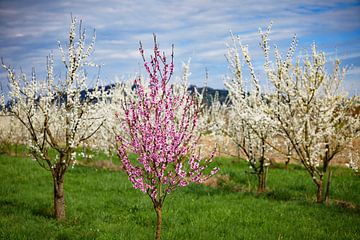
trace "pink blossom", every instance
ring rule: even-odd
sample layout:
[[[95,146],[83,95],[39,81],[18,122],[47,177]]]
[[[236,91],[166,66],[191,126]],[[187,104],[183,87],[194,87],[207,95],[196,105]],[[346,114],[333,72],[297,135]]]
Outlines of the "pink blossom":
[[[121,119],[126,135],[116,138],[119,143],[118,155],[128,176],[134,187],[149,195],[154,203],[162,203],[168,193],[179,187],[187,186],[191,182],[199,183],[217,172],[217,168],[212,169],[209,174],[205,172],[212,159],[203,159],[198,155],[194,154],[198,137],[194,130],[197,124],[199,110],[194,102],[193,96],[188,93],[178,96],[174,94],[173,86],[168,84],[169,80],[173,73],[173,53],[169,64],[164,53],[162,56],[155,41],[154,53],[149,62],[146,62],[143,49],[140,44],[140,52],[144,61],[144,66],[149,77],[149,83],[144,83],[138,79],[134,80],[136,98],[132,101],[123,101],[125,117]],[[128,152],[138,153],[138,158],[134,161],[130,161],[127,156]]]

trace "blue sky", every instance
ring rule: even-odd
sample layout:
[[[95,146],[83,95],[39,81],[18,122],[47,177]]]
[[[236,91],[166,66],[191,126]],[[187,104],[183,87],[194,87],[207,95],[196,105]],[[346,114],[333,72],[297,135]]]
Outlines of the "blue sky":
[[[329,61],[340,58],[344,66],[349,67],[345,82],[345,88],[353,94],[359,94],[360,88],[360,1],[344,0],[326,1],[316,0],[292,1],[279,0],[275,1],[227,0],[218,1],[182,0],[173,1],[121,0],[104,1],[100,0],[70,1],[30,1],[0,0],[0,55],[6,64],[10,64],[17,70],[21,68],[28,74],[33,66],[41,77],[45,70],[46,56],[52,51],[56,57],[58,39],[65,44],[70,21],[70,12],[75,18],[82,19],[89,35],[95,28],[97,37],[94,53],[92,59],[95,63],[102,64],[101,77],[105,82],[113,82],[117,79],[131,79],[139,70],[141,58],[138,52],[138,41],[142,41],[145,48],[150,50],[152,46],[152,33],[156,33],[161,48],[166,51],[170,50],[171,44],[175,44],[175,66],[179,74],[181,70],[181,63],[191,59],[191,71],[190,84],[203,85],[206,67],[209,75],[208,86],[222,89],[225,75],[229,73],[225,57],[226,49],[225,43],[230,40],[230,29],[235,34],[239,35],[243,43],[248,44],[252,58],[256,60],[256,71],[261,76],[262,55],[259,47],[258,27],[266,28],[272,20],[271,46],[275,44],[285,51],[295,33],[299,41],[298,52],[305,52],[313,42],[317,43],[319,49],[325,51]],[[6,73],[1,69],[0,78],[2,83],[6,82]],[[59,74],[64,70],[59,69]]]

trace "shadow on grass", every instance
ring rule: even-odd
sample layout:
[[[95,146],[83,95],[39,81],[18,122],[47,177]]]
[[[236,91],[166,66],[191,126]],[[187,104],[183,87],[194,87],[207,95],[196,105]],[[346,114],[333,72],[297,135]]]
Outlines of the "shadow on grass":
[[[293,200],[293,198],[291,192],[285,189],[277,189],[275,190],[269,191],[264,193],[264,196],[269,199],[280,201],[288,201]]]
[[[18,210],[24,207],[22,204],[19,204],[15,202],[4,199],[3,199],[1,200],[0,201],[0,212],[5,215],[6,214],[10,214],[18,212]]]
[[[53,211],[54,211],[52,207],[44,206],[40,207],[39,207],[32,209],[32,213],[33,215],[43,217],[49,219],[54,219]]]
[[[240,184],[231,180],[231,178],[225,178],[219,177],[214,184],[207,185],[203,184],[192,184],[187,188],[183,189],[184,193],[199,196],[211,196],[220,195],[235,194],[239,194],[245,197],[252,197],[260,199],[266,199],[271,201],[282,202],[291,202],[308,207],[312,207],[317,206],[324,208],[331,209],[343,213],[356,214],[360,214],[360,207],[352,202],[334,199],[330,199],[330,204],[326,206],[325,202],[322,204],[317,204],[316,201],[315,196],[310,197],[306,194],[302,197],[295,194],[294,193],[293,189],[284,189],[282,188],[270,190],[260,193],[256,192],[256,190],[250,189],[246,185]],[[297,186],[295,190],[303,190],[304,186]]]
[[[5,199],[1,200],[0,201],[0,213],[6,215],[17,214],[20,212],[24,212],[29,211],[32,215],[37,216],[43,217],[47,219],[54,219],[53,214],[53,209],[52,207],[44,206],[38,206],[30,207],[23,203],[18,202]]]

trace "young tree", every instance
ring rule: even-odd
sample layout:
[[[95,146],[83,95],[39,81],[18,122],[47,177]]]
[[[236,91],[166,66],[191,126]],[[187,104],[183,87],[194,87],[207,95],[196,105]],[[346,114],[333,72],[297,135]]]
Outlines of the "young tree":
[[[323,190],[326,172],[330,173],[326,181],[331,180],[331,173],[329,167],[331,160],[359,135],[359,116],[351,113],[355,103],[354,99],[350,99],[341,89],[341,84],[344,77],[344,70],[340,68],[340,61],[336,60],[333,66],[333,72],[329,74],[326,68],[326,58],[324,53],[317,51],[316,46],[312,45],[311,54],[293,61],[296,44],[296,38],[294,38],[285,58],[282,57],[279,51],[275,49],[275,64],[271,63],[269,55],[268,33],[261,34],[262,40],[261,44],[265,57],[264,69],[274,88],[274,92],[270,101],[272,106],[267,113],[273,119],[282,136],[285,136],[292,146],[293,150],[308,172],[317,188],[317,202],[322,203],[324,199]],[[328,182],[326,192],[329,193],[330,182]]]
[[[173,73],[173,51],[170,64],[165,53],[161,54],[154,34],[154,51],[148,63],[145,58],[143,48],[140,42],[140,52],[144,61],[144,65],[150,79],[147,85],[139,79],[134,80],[136,96],[133,100],[127,98],[123,104],[125,119],[119,119],[121,126],[127,134],[117,137],[119,144],[118,154],[129,178],[135,188],[139,189],[151,198],[157,216],[156,233],[156,239],[160,239],[162,220],[162,208],[167,195],[178,187],[183,187],[192,182],[201,183],[219,170],[215,167],[210,173],[206,167],[211,163],[212,157],[203,160],[194,152],[197,142],[197,137],[194,133],[198,119],[198,110],[195,97],[186,92],[181,95],[176,95],[173,89],[173,85],[169,85],[169,81]],[[131,161],[128,156],[129,151],[138,155],[136,161]]]
[[[85,48],[85,32],[81,28],[81,21],[79,28],[79,35],[77,35],[77,24],[76,19],[72,19],[69,34],[66,54],[59,43],[62,62],[66,70],[65,79],[55,79],[53,55],[49,56],[47,60],[47,77],[45,81],[38,80],[33,69],[31,80],[23,73],[17,76],[11,67],[2,64],[8,73],[9,85],[9,100],[12,104],[8,109],[8,113],[17,118],[28,131],[28,143],[33,156],[41,167],[51,172],[54,188],[54,214],[57,220],[65,220],[64,176],[66,172],[75,162],[75,150],[80,143],[90,138],[100,127],[103,121],[101,117],[95,118],[94,113],[99,111],[101,99],[101,92],[96,85],[93,90],[88,89],[85,68],[89,64],[87,61],[93,50],[95,39],[95,33],[89,46]],[[56,157],[52,157],[51,151],[56,151]]]
[[[266,190],[266,181],[270,162],[267,155],[270,148],[267,143],[274,135],[273,121],[266,113],[269,107],[269,103],[267,95],[262,91],[251,61],[247,46],[241,44],[238,37],[232,36],[233,44],[228,47],[228,54],[226,55],[232,74],[229,81],[224,84],[229,91],[229,96],[231,103],[229,110],[229,129],[225,129],[226,133],[241,150],[245,158],[256,175],[258,179],[258,192],[262,192]],[[247,90],[245,87],[246,83],[243,78],[242,72],[242,65],[239,51],[239,47],[243,55],[251,76],[250,83]]]

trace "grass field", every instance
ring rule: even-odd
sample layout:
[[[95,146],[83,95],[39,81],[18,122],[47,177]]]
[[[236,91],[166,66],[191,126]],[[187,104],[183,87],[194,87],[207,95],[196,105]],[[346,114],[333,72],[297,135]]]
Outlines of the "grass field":
[[[256,178],[247,172],[248,168],[244,163],[225,158],[216,160],[221,169],[219,174],[229,176],[213,186],[193,185],[177,190],[166,199],[163,211],[163,220],[162,239],[337,239],[360,239],[360,177],[353,174],[350,170],[343,168],[334,169],[330,206],[315,204],[315,187],[307,173],[299,166],[292,164],[287,172],[281,166],[270,169],[268,182],[269,192],[259,195],[254,192],[256,185]],[[138,190],[132,188],[124,173],[82,166],[76,166],[65,175],[65,189],[67,209],[67,222],[57,223],[52,217],[53,188],[50,173],[41,168],[29,158],[0,155],[0,239],[153,239],[156,218],[150,199]]]

